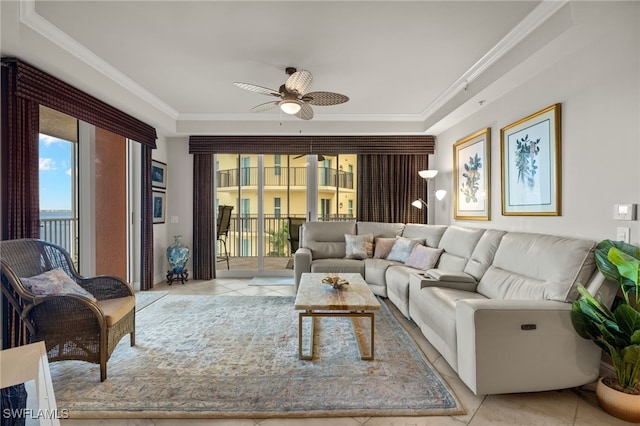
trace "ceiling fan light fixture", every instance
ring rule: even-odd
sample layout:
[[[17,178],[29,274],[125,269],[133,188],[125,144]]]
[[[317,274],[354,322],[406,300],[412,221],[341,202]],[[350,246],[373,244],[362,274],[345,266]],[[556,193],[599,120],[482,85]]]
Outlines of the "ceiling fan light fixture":
[[[295,100],[284,100],[280,102],[280,107],[283,112],[291,115],[295,114],[299,112],[301,108],[301,104],[299,101]]]

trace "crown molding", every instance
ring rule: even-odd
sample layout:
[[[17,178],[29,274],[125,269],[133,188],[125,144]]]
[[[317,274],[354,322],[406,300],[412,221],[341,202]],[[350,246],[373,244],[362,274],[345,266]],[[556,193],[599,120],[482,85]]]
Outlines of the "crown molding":
[[[121,72],[102,59],[57,27],[36,12],[35,7],[35,0],[20,0],[19,17],[21,23],[35,31],[47,39],[129,91],[145,101],[174,120],[177,120],[179,113],[174,109]]]
[[[419,114],[320,114],[314,116],[313,121],[340,122],[378,122],[382,121],[393,122],[419,122],[424,121]],[[280,118],[283,121],[300,121],[296,118],[285,114],[238,114],[223,114],[188,113],[184,114],[178,114],[178,121],[272,121],[276,118]]]
[[[422,120],[425,120],[437,111],[475,80],[492,65],[500,59],[520,42],[570,1],[568,0],[543,0],[540,4],[479,60],[433,101],[421,114]]]

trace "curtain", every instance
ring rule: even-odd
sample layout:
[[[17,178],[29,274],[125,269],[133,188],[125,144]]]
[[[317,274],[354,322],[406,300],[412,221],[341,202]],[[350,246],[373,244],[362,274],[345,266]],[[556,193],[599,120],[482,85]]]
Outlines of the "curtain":
[[[358,195],[357,199],[358,207],[358,221],[370,221],[394,223],[426,223],[426,209],[418,209],[410,204],[418,198],[426,199],[426,181],[418,176],[418,171],[428,169],[428,156],[422,155],[390,154],[392,155],[362,154],[358,157]]]
[[[194,155],[193,178],[193,251],[192,258],[194,279],[208,280],[216,277],[216,265],[214,221],[213,176],[213,155],[209,154]]]
[[[151,176],[152,154],[152,148],[148,146],[142,146],[141,199],[142,197],[141,206],[141,262],[140,285],[141,290],[148,290],[154,287],[154,269],[153,265],[154,247],[152,203],[152,185]]]

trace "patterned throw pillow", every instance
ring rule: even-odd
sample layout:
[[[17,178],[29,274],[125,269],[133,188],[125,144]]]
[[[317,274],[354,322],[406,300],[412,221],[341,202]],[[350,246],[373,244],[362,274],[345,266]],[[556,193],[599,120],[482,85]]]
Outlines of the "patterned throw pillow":
[[[72,294],[83,296],[95,301],[98,301],[94,296],[76,283],[60,268],[56,268],[45,272],[39,275],[27,278],[21,278],[21,281],[28,291],[37,295]]]
[[[386,259],[390,252],[395,242],[396,238],[379,237],[375,239],[375,247],[374,254],[373,258],[380,259]]]
[[[425,239],[415,239],[403,237],[397,237],[391,250],[391,251],[387,257],[387,260],[397,261],[405,263],[409,256],[415,245],[423,243]]]
[[[373,243],[374,239],[372,234],[360,235],[355,235],[345,234],[346,250],[346,254],[345,258],[350,259],[365,259],[373,256]]]
[[[405,264],[405,266],[409,266],[423,270],[428,270],[434,268],[443,250],[444,249],[437,249],[419,244],[414,247]]]

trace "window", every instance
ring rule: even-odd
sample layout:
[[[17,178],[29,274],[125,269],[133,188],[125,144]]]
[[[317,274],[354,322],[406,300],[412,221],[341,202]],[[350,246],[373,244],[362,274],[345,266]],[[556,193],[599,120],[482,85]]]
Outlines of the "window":
[[[280,218],[281,216],[281,198],[279,197],[275,197],[274,200],[274,214],[276,218]]]
[[[319,201],[321,201],[320,206],[320,217],[324,219],[328,218],[331,214],[331,199],[327,198],[323,198]]]
[[[242,198],[240,208],[240,218],[242,225],[243,230],[249,230],[251,226],[250,209],[251,200],[248,198]]]
[[[251,171],[250,166],[250,157],[241,157],[240,173],[241,185],[246,186],[251,184],[250,181],[250,176],[251,178],[250,171]]]
[[[348,213],[349,217],[353,218],[354,217],[353,210],[353,200],[348,200]]]
[[[281,155],[274,155],[274,175],[276,176],[280,176],[281,174]]]

